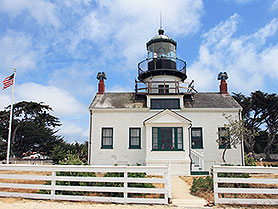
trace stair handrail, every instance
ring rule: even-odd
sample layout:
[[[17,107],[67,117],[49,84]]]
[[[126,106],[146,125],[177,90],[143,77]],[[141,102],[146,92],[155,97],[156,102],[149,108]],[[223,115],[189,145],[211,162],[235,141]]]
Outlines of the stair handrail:
[[[193,149],[191,149],[191,154],[200,159],[198,160],[201,168],[204,169],[204,156],[203,152],[200,153]]]

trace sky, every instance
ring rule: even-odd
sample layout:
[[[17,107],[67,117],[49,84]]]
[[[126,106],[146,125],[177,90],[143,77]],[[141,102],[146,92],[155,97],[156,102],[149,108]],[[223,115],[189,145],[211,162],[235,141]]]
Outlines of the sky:
[[[60,118],[62,124],[58,133],[68,142],[88,140],[89,130],[89,113],[88,108],[97,91],[98,82],[96,76],[98,72],[105,72],[107,76],[105,83],[107,92],[119,92],[134,91],[134,80],[137,76],[137,63],[146,58],[146,42],[156,35],[160,25],[160,12],[162,17],[162,25],[166,33],[177,42],[177,57],[187,62],[187,80],[194,80],[195,88],[200,92],[219,92],[218,72],[228,72],[228,89],[230,93],[234,92],[248,95],[252,92],[258,90],[270,93],[277,93],[278,81],[278,0],[137,0],[0,0],[0,79],[4,79],[13,73],[13,68],[17,68],[15,91],[15,102],[24,101],[43,102],[53,108],[52,114]],[[12,87],[0,92],[0,110],[11,103]]]

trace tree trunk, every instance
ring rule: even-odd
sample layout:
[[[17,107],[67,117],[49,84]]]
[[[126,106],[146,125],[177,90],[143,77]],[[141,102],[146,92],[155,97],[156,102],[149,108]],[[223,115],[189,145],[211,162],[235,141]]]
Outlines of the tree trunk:
[[[226,162],[225,159],[225,154],[227,149],[227,145],[226,147],[223,151],[222,155],[222,159],[224,163]]]
[[[256,142],[254,137],[250,138],[246,140],[244,140],[245,147],[248,149],[244,151],[247,153],[251,152],[254,153],[254,148],[255,142]]]
[[[268,137],[268,141],[266,146],[264,150],[264,152],[266,155],[266,159],[267,161],[271,161],[270,154],[271,149],[272,145],[273,144],[275,139],[275,135],[269,134]]]

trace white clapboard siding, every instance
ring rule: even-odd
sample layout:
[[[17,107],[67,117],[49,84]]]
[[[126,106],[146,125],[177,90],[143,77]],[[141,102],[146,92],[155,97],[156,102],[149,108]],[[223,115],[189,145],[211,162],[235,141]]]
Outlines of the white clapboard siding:
[[[45,190],[50,191],[50,194],[42,194],[18,192],[0,192],[0,196],[5,197],[17,197],[39,199],[66,200],[87,201],[105,202],[126,203],[138,203],[161,204],[168,204],[168,200],[171,196],[171,175],[169,171],[169,166],[83,166],[79,165],[75,166],[67,165],[31,165],[18,164],[14,165],[0,165],[0,171],[30,171],[38,172],[38,175],[17,174],[18,172],[14,174],[6,174],[3,172],[0,175],[0,179],[17,180],[28,180],[28,183],[0,183],[0,188],[22,189]],[[56,172],[84,172],[99,173],[97,172],[106,173],[108,172],[113,173],[124,173],[123,177],[93,177],[71,176],[56,176]],[[122,193],[123,197],[80,196],[81,195],[59,195],[54,191],[75,191],[92,192],[96,193],[105,192]],[[76,186],[58,185],[56,184],[61,181],[80,182],[101,182],[122,183],[122,187],[94,186]],[[164,188],[150,188],[128,187],[128,183],[138,183],[163,184]],[[142,173],[157,173],[160,177],[139,178],[127,177],[129,173]],[[164,198],[134,198],[128,197],[128,193],[141,194],[156,194],[157,197],[162,194]],[[51,182],[50,185],[38,184],[35,180],[43,181],[47,181]]]
[[[274,205],[278,205],[278,198],[274,199],[267,199],[237,198],[223,198],[219,197],[219,194],[265,194],[278,195],[278,167],[263,167],[257,166],[259,167],[247,166],[213,166],[214,193],[214,200],[215,204],[261,204]],[[219,183],[232,183],[253,184],[257,184],[257,188],[231,188],[219,187]],[[251,174],[251,178],[232,178],[218,177],[218,173],[247,173]],[[263,184],[274,185],[274,188],[268,188],[258,187]],[[259,174],[259,178],[252,178],[252,174]],[[269,174],[274,174],[277,178],[274,177]]]

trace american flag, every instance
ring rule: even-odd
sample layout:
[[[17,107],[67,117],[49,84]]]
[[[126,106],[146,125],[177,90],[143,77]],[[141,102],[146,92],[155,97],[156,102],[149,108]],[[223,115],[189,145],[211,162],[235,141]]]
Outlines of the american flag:
[[[4,85],[2,90],[6,89],[7,88],[12,85],[13,85],[14,79],[14,74],[12,74],[12,75],[8,77],[3,80],[3,85]]]

